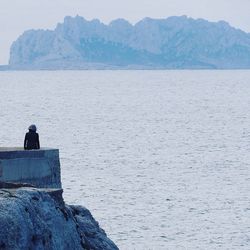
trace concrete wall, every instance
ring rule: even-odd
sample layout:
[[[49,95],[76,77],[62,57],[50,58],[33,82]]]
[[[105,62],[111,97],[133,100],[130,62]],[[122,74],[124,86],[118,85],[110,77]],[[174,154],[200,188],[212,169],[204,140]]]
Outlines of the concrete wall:
[[[39,150],[24,150],[21,148],[0,148],[0,182],[28,183],[40,188],[61,188],[60,166],[59,155],[59,149],[48,149],[43,148]]]

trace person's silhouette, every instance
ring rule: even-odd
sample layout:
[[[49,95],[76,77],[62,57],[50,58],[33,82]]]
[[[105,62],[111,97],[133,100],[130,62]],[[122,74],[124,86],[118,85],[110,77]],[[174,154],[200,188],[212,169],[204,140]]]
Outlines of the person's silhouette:
[[[29,129],[29,132],[26,133],[24,141],[24,148],[25,150],[40,149],[39,134],[35,132],[37,131],[35,130],[37,130],[36,125],[32,124],[34,125],[30,125],[28,129]]]

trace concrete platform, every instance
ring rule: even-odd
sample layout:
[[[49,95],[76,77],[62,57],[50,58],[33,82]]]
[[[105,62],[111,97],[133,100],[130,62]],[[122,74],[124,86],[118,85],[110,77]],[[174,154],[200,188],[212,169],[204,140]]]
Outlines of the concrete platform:
[[[60,166],[59,153],[59,149],[46,148],[42,148],[38,150],[25,150],[22,148],[15,147],[13,148],[8,148],[0,148],[0,181],[4,182],[23,183],[31,184],[35,187],[40,188],[61,188]]]

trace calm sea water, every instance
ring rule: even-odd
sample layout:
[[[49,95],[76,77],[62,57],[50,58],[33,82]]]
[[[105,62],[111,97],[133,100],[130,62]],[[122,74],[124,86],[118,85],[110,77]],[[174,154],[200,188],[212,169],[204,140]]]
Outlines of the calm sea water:
[[[37,124],[42,146],[60,148],[64,196],[67,203],[84,205],[89,209],[100,224],[121,249],[192,249],[231,249],[250,249],[250,81],[250,71],[61,71],[53,72],[42,71],[38,72],[0,72],[0,146],[22,146],[26,128],[32,123]]]

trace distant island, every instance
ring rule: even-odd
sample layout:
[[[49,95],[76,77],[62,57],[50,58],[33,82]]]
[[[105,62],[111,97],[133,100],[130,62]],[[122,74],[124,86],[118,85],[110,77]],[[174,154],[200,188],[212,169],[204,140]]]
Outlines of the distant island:
[[[74,17],[65,17],[64,22],[58,24],[55,30],[32,30],[26,31],[11,45],[9,65],[2,67],[2,70],[41,70],[78,69],[250,69],[250,34],[238,29],[232,27],[224,21],[212,22],[202,19],[194,19],[183,16],[175,16],[164,19],[157,19],[145,18],[134,25],[123,19],[117,19],[106,25],[95,19],[91,21],[87,21],[83,17],[78,16]]]

